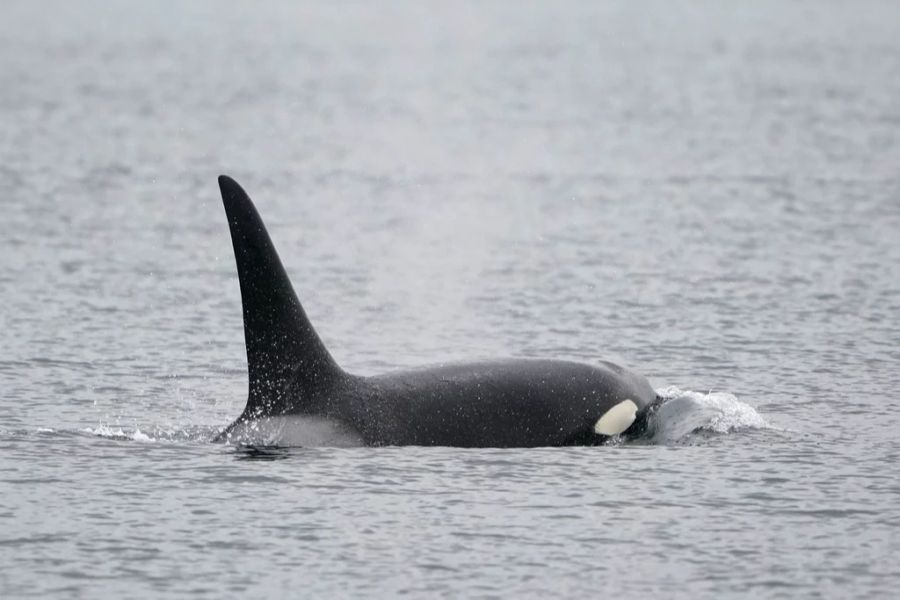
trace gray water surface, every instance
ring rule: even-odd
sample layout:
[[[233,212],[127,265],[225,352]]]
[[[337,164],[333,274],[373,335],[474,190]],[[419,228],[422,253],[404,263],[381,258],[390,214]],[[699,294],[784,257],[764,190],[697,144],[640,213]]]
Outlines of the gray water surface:
[[[493,3],[80,3],[7,1],[0,29],[0,597],[549,597],[893,597],[900,582],[900,523],[898,363],[900,355],[900,6],[894,2]],[[441,448],[239,448],[207,442],[244,408],[246,373],[238,282],[215,178],[222,171],[239,179],[255,199],[311,319],[339,364],[361,374],[452,360],[505,356],[618,361],[644,373],[669,400],[650,441],[599,448],[468,450]]]

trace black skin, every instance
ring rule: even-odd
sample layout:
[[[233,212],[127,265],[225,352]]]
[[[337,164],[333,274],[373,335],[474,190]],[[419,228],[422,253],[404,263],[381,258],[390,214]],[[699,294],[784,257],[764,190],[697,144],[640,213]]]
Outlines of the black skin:
[[[638,418],[625,435],[635,435],[646,429],[647,417],[660,400],[645,378],[606,361],[594,366],[565,361],[513,359],[441,365],[366,377],[347,374],[335,363],[305,315],[258,213],[244,190],[230,178],[221,175],[219,181],[231,231],[242,295],[250,387],[246,411],[215,439],[224,442],[237,424],[267,416],[305,415],[327,418],[355,431],[368,446],[397,445],[477,447],[526,447],[603,444],[607,438],[592,431],[596,422],[608,409],[629,398],[639,408]]]

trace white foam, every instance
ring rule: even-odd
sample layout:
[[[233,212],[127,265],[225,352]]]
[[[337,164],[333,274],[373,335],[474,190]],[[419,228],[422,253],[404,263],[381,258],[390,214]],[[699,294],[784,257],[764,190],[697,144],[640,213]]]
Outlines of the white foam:
[[[134,431],[131,435],[131,439],[135,441],[144,442],[153,442],[156,440],[148,435],[142,432],[136,427]]]
[[[672,387],[657,390],[658,394],[666,400],[655,413],[651,422],[654,442],[661,443],[677,442],[699,431],[705,431],[723,434],[739,430],[768,428],[767,421],[751,406],[738,400],[733,394],[722,392],[710,392],[704,393]]]
[[[262,419],[241,423],[234,427],[227,437],[227,443],[237,444],[267,446],[310,447],[357,447],[365,445],[358,434],[342,424],[325,418],[292,415],[279,417],[267,417]]]
[[[95,428],[86,428],[83,430],[95,436],[113,439],[134,441],[141,442],[155,442],[156,439],[144,433],[137,427],[132,430],[126,430],[120,426],[115,428],[109,426],[101,423]]]

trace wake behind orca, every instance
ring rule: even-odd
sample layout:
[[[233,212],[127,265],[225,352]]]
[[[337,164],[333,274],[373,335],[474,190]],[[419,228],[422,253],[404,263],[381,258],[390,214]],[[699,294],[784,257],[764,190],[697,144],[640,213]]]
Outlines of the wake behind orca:
[[[216,441],[244,441],[249,433],[262,432],[266,442],[275,445],[406,445],[476,447],[528,447],[603,444],[615,435],[639,436],[659,398],[644,377],[606,361],[595,366],[559,360],[511,359],[439,365],[364,377],[346,373],[335,362],[307,318],[262,221],[247,193],[232,178],[222,175],[219,183],[229,224],[241,290],[249,382],[248,403],[239,418],[216,437]]]

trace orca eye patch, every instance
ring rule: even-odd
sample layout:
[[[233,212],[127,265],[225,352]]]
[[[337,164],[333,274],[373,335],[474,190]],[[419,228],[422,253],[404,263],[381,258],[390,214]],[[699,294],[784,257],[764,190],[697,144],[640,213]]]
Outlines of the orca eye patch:
[[[626,399],[612,407],[603,414],[594,426],[594,432],[601,435],[613,436],[618,435],[626,431],[635,421],[638,408],[637,404],[630,399]]]

